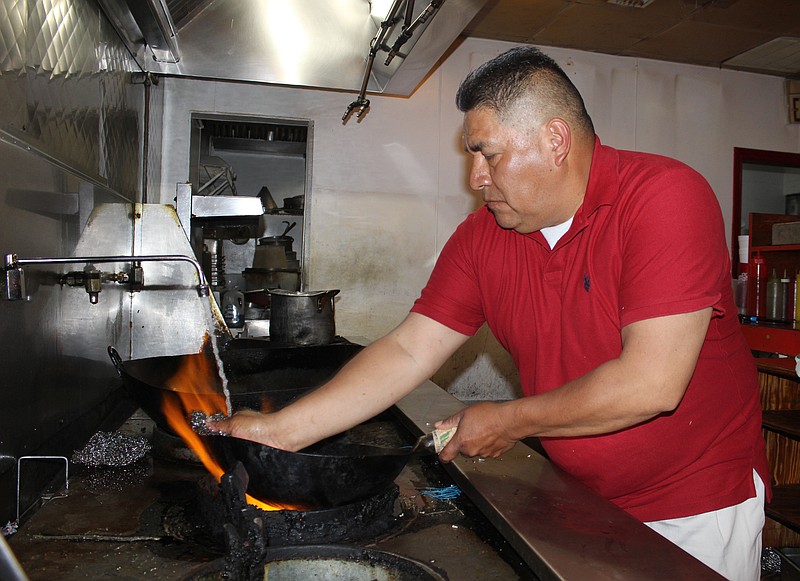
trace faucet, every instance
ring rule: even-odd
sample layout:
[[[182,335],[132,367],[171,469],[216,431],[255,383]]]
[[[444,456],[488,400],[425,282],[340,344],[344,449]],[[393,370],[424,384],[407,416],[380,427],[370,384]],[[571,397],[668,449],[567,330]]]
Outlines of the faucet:
[[[71,272],[60,277],[60,283],[70,286],[84,286],[91,304],[97,304],[103,282],[130,283],[132,292],[143,289],[143,275],[142,262],[173,262],[177,261],[188,262],[195,268],[200,283],[196,286],[199,297],[208,296],[209,288],[200,265],[195,259],[184,255],[113,256],[72,257],[54,258],[18,258],[16,254],[5,254],[5,300],[18,300],[25,299],[25,280],[23,266],[29,265],[86,263],[84,270]],[[119,262],[131,263],[130,271],[117,273],[104,273],[95,268],[94,264]]]

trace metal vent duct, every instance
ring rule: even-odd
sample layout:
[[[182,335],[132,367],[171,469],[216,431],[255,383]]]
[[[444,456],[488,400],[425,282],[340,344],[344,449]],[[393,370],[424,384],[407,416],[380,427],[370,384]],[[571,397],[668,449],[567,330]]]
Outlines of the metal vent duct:
[[[356,91],[361,88],[372,40],[380,29],[390,2],[385,2],[384,14],[371,13],[381,2],[375,0],[100,0],[101,5],[145,71],[160,74]],[[482,7],[487,0],[441,0],[437,14],[418,28],[388,65],[380,54],[375,60],[366,87],[369,92],[408,96],[412,93]],[[431,5],[430,0],[407,0],[402,11],[406,18],[416,18]],[[383,45],[390,48],[403,32],[404,18],[392,23]],[[405,11],[406,4],[411,4],[413,10]]]

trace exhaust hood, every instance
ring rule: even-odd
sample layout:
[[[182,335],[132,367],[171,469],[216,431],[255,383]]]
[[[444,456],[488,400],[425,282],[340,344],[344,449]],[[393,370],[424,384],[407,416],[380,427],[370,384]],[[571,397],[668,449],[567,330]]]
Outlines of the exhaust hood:
[[[102,8],[145,72],[221,80],[242,81],[408,96],[414,91],[487,0],[99,0]],[[395,58],[388,59],[391,49],[399,44],[398,38],[402,44]],[[374,61],[370,67],[370,51],[379,36],[381,46],[374,46]],[[386,14],[394,15],[390,22]]]

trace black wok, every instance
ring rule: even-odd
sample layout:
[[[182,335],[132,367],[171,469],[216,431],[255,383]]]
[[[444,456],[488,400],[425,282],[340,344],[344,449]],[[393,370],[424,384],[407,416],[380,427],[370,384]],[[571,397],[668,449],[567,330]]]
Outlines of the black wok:
[[[264,340],[241,339],[230,341],[220,354],[229,389],[233,411],[244,408],[277,410],[323,383],[363,347],[344,341],[318,346],[276,346]],[[167,386],[170,380],[188,360],[198,358],[210,361],[212,370],[218,369],[213,354],[204,352],[189,355],[153,357],[123,362],[116,350],[110,346],[108,352],[127,392],[163,431],[175,435],[162,411],[165,399],[179,400],[180,392]],[[208,392],[209,396],[222,393],[222,381],[217,373],[208,379],[212,388]]]
[[[378,447],[346,443],[346,435],[340,435],[323,441],[298,452],[288,452],[246,440],[227,436],[207,436],[203,438],[209,450],[225,471],[232,471],[237,462],[241,462],[249,477],[247,492],[255,498],[281,504],[299,505],[307,509],[331,508],[366,499],[386,489],[400,473],[410,458],[410,450],[384,450]]]
[[[229,472],[239,460],[249,475],[247,492],[258,499],[277,503],[301,505],[306,508],[329,508],[368,498],[389,486],[408,462],[411,447],[396,449],[408,443],[406,437],[401,437],[378,418],[296,453],[287,452],[245,440],[226,436],[204,436],[208,449],[223,469]],[[284,347],[267,347],[264,342],[253,340],[235,340],[220,355],[227,376],[233,411],[244,408],[259,409],[264,401],[273,409],[278,409],[323,383],[362,347],[349,343],[334,343],[318,346]],[[164,398],[179,398],[179,392],[166,386],[169,380],[180,368],[187,358],[214,357],[203,353],[183,356],[156,357],[123,362],[112,346],[108,352],[129,394],[163,431],[173,433],[162,411]],[[221,379],[213,388],[221,390]]]

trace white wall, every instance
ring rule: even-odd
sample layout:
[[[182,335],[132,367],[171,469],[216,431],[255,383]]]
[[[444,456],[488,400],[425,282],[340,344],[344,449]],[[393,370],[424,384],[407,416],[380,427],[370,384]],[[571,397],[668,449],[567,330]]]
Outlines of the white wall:
[[[478,198],[466,186],[467,164],[460,140],[461,115],[453,105],[459,81],[473,68],[514,44],[467,38],[409,99],[370,95],[371,111],[357,124],[354,119],[344,126],[340,120],[353,95],[337,92],[166,78],[162,178],[159,195],[163,204],[172,202],[175,184],[188,178],[189,120],[192,112],[249,115],[313,120],[314,128],[310,214],[309,289],[340,288],[336,318],[339,335],[375,338],[389,330],[403,318],[426,281],[439,250],[460,221],[478,205]],[[543,48],[561,64],[583,94],[601,140],[611,146],[665,154],[689,163],[706,177],[717,194],[730,231],[733,147],[800,152],[800,125],[788,125],[783,80],[776,77],[604,55],[563,49]],[[507,356],[484,331],[445,366],[435,379],[461,398],[508,397],[514,394],[516,378]]]

